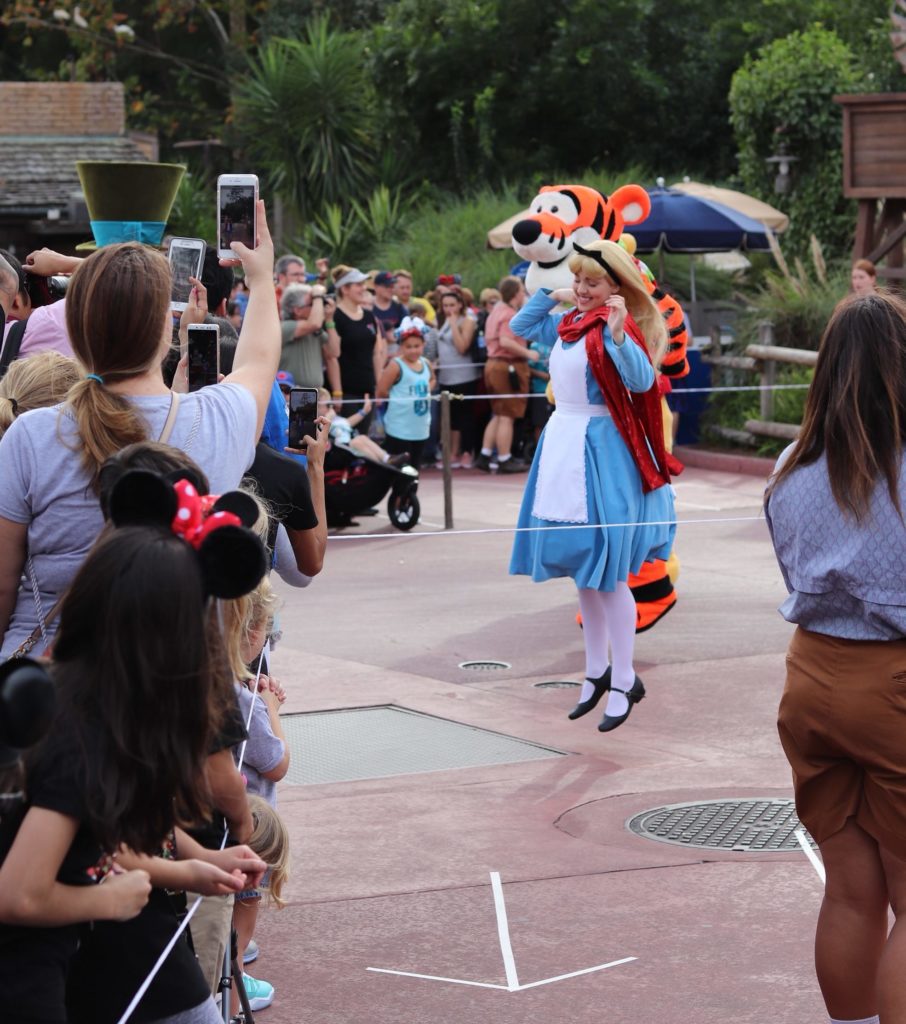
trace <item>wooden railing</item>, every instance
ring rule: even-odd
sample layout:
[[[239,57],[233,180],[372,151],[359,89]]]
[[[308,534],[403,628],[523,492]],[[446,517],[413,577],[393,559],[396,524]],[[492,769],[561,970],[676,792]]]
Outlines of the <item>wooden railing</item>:
[[[727,370],[742,370],[756,373],[763,388],[760,392],[760,418],[747,420],[743,431],[724,427],[715,428],[718,433],[730,440],[754,445],[758,436],[795,440],[798,436],[800,425],[774,422],[775,398],[774,387],[777,383],[777,369],[779,364],[814,367],[817,360],[817,352],[773,345],[773,325],[765,320],[758,325],[758,342],[747,347],[743,356],[738,356],[706,353],[703,357],[705,362],[715,368]],[[719,351],[719,340],[711,346]]]

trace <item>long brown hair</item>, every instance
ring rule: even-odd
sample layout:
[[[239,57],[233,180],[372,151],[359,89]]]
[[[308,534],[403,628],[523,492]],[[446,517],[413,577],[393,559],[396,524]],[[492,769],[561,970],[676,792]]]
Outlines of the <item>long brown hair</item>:
[[[839,507],[859,520],[865,515],[878,480],[884,478],[893,504],[902,513],[897,491],[906,425],[906,302],[890,293],[848,296],[837,305],[822,337],[814,377],[808,394],[801,433],[793,451],[771,483],[767,496],[798,467],[810,465],[825,454],[832,493]]]
[[[162,355],[162,341],[169,314],[170,272],[166,259],[158,252],[134,242],[104,246],[83,262],[73,275],[66,297],[66,322],[73,349],[85,370],[102,378],[103,383],[87,378],[78,382],[69,393],[68,403],[75,418],[80,439],[82,464],[96,489],[98,472],[105,459],[125,446],[147,438],[147,425],[134,405],[124,397],[109,390],[108,385],[142,374]]]
[[[111,532],[97,544],[74,579],[63,602],[54,652],[60,728],[73,729],[85,758],[81,766],[73,766],[87,795],[86,814],[96,839],[109,851],[124,842],[138,852],[155,853],[172,825],[201,821],[207,816],[209,799],[204,769],[216,723],[211,719],[211,696],[219,666],[213,663],[205,624],[207,603],[197,556],[191,546],[168,531],[151,527],[127,527]]]

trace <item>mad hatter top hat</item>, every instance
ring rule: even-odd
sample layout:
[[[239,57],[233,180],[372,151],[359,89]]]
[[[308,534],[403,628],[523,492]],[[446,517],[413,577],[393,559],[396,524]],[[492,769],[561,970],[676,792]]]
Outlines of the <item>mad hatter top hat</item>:
[[[185,169],[182,165],[141,161],[77,161],[76,166],[88,208],[94,241],[80,244],[78,250],[92,249],[113,243],[135,241],[154,246],[159,245]]]

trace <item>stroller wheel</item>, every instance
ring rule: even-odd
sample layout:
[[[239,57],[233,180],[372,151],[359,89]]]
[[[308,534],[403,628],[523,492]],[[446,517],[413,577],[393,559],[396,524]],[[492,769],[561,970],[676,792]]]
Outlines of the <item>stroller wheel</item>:
[[[420,504],[417,497],[414,493],[391,493],[388,502],[388,515],[393,526],[402,531],[409,531],[417,524],[420,513]]]

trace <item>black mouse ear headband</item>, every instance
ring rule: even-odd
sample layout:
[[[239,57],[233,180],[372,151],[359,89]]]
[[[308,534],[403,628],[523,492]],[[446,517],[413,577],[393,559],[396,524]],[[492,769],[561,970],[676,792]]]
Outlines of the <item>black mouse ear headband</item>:
[[[231,599],[250,593],[267,572],[267,557],[263,543],[249,528],[258,519],[259,509],[253,497],[240,491],[228,492],[221,496],[201,496],[189,480],[182,478],[175,482],[147,471],[131,470],[122,474],[111,489],[107,502],[109,517],[115,526],[150,525],[166,527],[196,550],[207,594],[218,598]]]
[[[0,667],[0,767],[7,767],[16,763],[23,750],[32,746],[43,737],[50,725],[55,710],[55,688],[45,669],[37,662],[27,658],[11,658]]]
[[[621,285],[621,281],[619,276],[605,259],[602,253],[598,250],[585,248],[573,241],[573,249],[579,255],[591,259],[603,268],[617,286]]]

